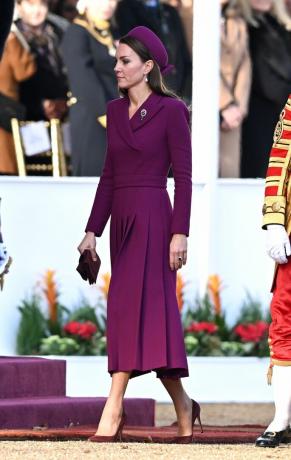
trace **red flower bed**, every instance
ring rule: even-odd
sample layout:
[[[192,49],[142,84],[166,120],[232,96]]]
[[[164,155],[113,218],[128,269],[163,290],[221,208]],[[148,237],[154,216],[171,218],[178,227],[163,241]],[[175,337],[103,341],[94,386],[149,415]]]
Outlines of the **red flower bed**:
[[[193,322],[189,327],[185,329],[185,332],[189,332],[194,333],[203,332],[211,334],[215,333],[218,329],[217,325],[211,322]]]
[[[244,324],[239,324],[239,325],[235,327],[234,332],[243,342],[254,342],[256,343],[263,339],[266,335],[269,328],[269,324],[263,321],[257,321],[256,323]]]
[[[97,326],[93,323],[90,321],[83,322],[71,321],[64,326],[64,332],[68,333],[68,334],[77,336],[82,339],[86,340],[90,340],[92,337],[97,331]]]

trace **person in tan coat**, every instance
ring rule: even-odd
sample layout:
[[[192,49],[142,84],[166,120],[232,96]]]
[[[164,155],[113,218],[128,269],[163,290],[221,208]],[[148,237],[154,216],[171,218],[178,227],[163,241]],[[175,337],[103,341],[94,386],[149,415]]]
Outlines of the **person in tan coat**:
[[[221,52],[220,75],[220,176],[223,177],[235,178],[239,177],[240,167],[241,137],[241,128],[242,122],[247,114],[251,82],[251,64],[248,46],[248,35],[246,22],[241,13],[241,7],[245,0],[221,0],[222,13],[221,18]]]
[[[22,44],[17,37],[15,33],[11,32],[8,37],[0,64],[0,91],[2,94],[15,100],[19,100],[19,82],[24,80],[33,75],[36,70],[36,68],[33,56],[29,52]],[[17,174],[17,170],[14,146],[13,141],[12,134],[0,127],[0,174]]]

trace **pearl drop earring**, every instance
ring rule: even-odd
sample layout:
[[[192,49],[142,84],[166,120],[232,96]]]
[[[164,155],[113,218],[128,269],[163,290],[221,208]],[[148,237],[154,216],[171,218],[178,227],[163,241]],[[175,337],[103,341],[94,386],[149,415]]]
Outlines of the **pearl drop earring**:
[[[149,76],[145,75],[145,82],[148,82],[148,77]]]

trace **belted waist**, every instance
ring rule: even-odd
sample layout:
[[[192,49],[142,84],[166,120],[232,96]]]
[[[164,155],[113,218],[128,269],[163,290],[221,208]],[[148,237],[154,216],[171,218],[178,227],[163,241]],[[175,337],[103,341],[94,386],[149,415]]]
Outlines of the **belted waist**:
[[[167,181],[167,177],[165,176],[146,175],[136,174],[126,174],[124,175],[117,175],[113,177],[113,186],[114,190],[116,189],[130,187],[150,187],[157,188],[166,189]]]

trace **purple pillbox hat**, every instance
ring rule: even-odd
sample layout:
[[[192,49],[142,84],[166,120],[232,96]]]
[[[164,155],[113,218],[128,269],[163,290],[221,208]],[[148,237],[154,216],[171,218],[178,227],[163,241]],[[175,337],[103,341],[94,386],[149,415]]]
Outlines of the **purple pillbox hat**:
[[[168,64],[168,55],[165,47],[162,42],[156,34],[150,29],[143,26],[139,26],[132,29],[128,32],[126,36],[129,36],[134,38],[141,42],[148,50],[152,57],[155,62],[159,65],[161,73],[164,75],[171,71],[175,66]]]

